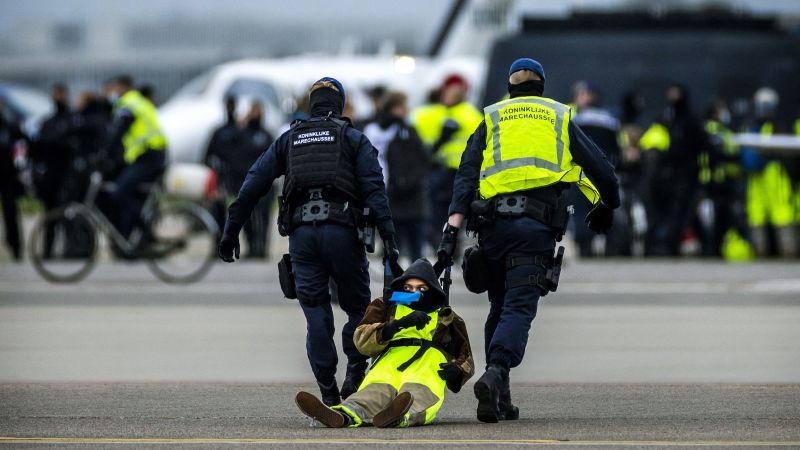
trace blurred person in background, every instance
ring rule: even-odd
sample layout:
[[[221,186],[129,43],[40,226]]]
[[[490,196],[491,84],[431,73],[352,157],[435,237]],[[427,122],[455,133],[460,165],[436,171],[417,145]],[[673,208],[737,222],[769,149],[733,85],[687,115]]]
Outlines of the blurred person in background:
[[[33,184],[37,196],[44,206],[45,212],[49,212],[63,205],[70,200],[66,188],[66,182],[76,151],[73,135],[73,114],[70,109],[69,102],[69,91],[63,83],[54,84],[51,90],[51,96],[54,106],[54,113],[42,125],[31,149],[31,158],[33,165]],[[46,253],[50,254],[55,231],[55,223],[48,225],[45,239]],[[73,242],[68,238],[67,243]]]
[[[744,147],[742,151],[742,161],[747,174],[747,182],[746,207],[752,242],[758,256],[762,257],[772,254],[772,248],[782,257],[791,257],[797,254],[797,243],[795,233],[795,221],[791,178],[785,163],[781,158],[760,153],[756,149]],[[754,108],[754,115],[745,126],[745,131],[766,136],[787,131],[776,119],[779,97],[776,91],[766,86],[756,91],[753,98]]]
[[[220,231],[224,227],[227,211],[228,197],[234,195],[241,186],[241,180],[237,181],[233,176],[231,168],[231,158],[235,155],[240,146],[240,136],[236,115],[237,104],[235,97],[229,96],[224,99],[225,117],[225,123],[214,131],[209,142],[204,159],[205,164],[217,173],[221,193],[211,206],[211,211],[217,221]]]
[[[661,120],[651,125],[640,140],[641,149],[645,151],[647,188],[650,199],[648,215],[648,222],[651,226],[647,246],[647,254],[654,256],[679,256],[683,235],[694,216],[698,186],[698,159],[700,154],[709,148],[709,140],[700,120],[691,112],[688,89],[683,85],[673,84],[667,88],[665,94],[667,105],[663,113]]]
[[[648,228],[646,200],[650,197],[644,194],[646,190],[642,164],[642,152],[640,148],[640,140],[645,130],[641,122],[642,113],[645,108],[644,96],[634,91],[627,91],[621,99],[620,117],[621,127],[619,137],[619,142],[621,153],[621,159],[617,172],[622,194],[622,207],[628,214],[629,220],[627,232],[631,235],[631,254],[635,256],[643,256],[645,252],[645,240]]]
[[[452,197],[454,178],[469,137],[483,119],[483,115],[472,105],[466,101],[468,86],[466,79],[459,74],[453,74],[445,78],[438,93],[438,101],[423,106],[415,110],[412,115],[412,122],[423,142],[430,147],[434,157],[435,164],[430,177],[430,196],[431,210],[428,234],[429,242],[434,249],[441,232],[441,224],[446,221],[449,204]]]
[[[700,164],[699,179],[703,196],[711,202],[712,206],[711,224],[706,224],[702,234],[703,254],[707,256],[724,256],[730,260],[749,260],[750,250],[746,240],[748,233],[745,217],[743,173],[739,148],[733,141],[733,134],[730,128],[731,115],[726,102],[719,100],[709,105],[705,118],[705,129],[709,136],[710,147],[700,155]]]
[[[142,227],[143,234],[134,253],[146,251],[153,237],[148,234],[147,227],[140,223],[139,216],[146,194],[139,191],[139,184],[157,182],[165,171],[166,163],[167,141],[159,123],[155,106],[139,92],[133,88],[133,80],[127,74],[115,77],[107,87],[109,99],[113,105],[113,118],[109,131],[107,143],[107,153],[112,156],[116,149],[122,148],[122,152],[109,159],[110,164],[121,162],[122,167],[114,181],[115,187],[111,195],[114,221],[119,232],[127,238],[135,228]]]
[[[362,131],[365,129],[366,125],[376,122],[380,118],[383,103],[388,93],[386,86],[378,84],[374,86],[366,91],[366,93],[369,98],[373,108],[371,116],[362,120],[355,120],[353,117],[354,123],[354,127]]]
[[[142,95],[144,97],[148,100],[155,105],[157,105],[157,95],[156,90],[154,85],[147,83],[142,85],[137,89]]]
[[[236,186],[236,190],[231,192],[238,192],[247,175],[250,168],[274,141],[273,137],[263,126],[263,105],[254,101],[243,120],[238,139],[239,147],[235,153],[228,155],[231,168],[233,181]],[[275,196],[274,191],[270,190],[266,196],[262,197],[253,210],[249,219],[244,226],[244,231],[248,244],[248,251],[245,258],[265,259],[269,257],[269,240],[270,218]]]
[[[401,253],[414,261],[422,257],[423,249],[425,244],[428,206],[428,180],[431,159],[428,148],[423,144],[415,129],[405,122],[409,112],[406,94],[399,92],[391,92],[386,95],[375,121],[368,123],[364,129],[364,133],[377,149],[385,180],[392,214],[397,233],[397,242]]]
[[[15,162],[21,158],[27,147],[27,138],[21,130],[18,124],[12,123],[7,116],[7,112],[1,99],[0,102],[0,201],[4,222],[4,238],[14,261],[20,262],[22,258],[22,245],[19,222],[19,215],[17,199],[24,193],[24,189],[18,178],[18,169]]]
[[[601,106],[600,93],[596,86],[584,81],[578,81],[573,87],[573,112],[572,122],[579,126],[589,138],[593,140],[604,153],[608,161],[618,170],[621,163],[621,152],[618,141],[620,126],[619,120]],[[580,255],[584,257],[596,256],[592,245],[595,240],[595,234],[583,220],[593,206],[580,191],[577,187],[572,186],[565,196],[568,203],[574,205],[574,212],[571,223],[579,249]],[[607,233],[604,252],[606,256],[630,255],[630,240],[627,214],[622,210],[614,216],[616,225]],[[624,192],[620,193],[624,202]]]

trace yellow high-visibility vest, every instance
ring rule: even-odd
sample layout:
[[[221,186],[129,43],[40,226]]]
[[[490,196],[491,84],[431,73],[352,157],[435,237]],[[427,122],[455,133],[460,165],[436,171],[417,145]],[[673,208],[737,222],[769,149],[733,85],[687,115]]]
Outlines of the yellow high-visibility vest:
[[[571,115],[569,107],[549,98],[529,96],[501,101],[484,108],[484,119],[487,131],[486,142],[480,174],[479,189],[482,198],[486,199],[502,194],[544,187],[559,182],[576,183],[582,192],[593,205],[600,200],[599,192],[583,172],[582,168],[573,161],[571,153],[568,127]]]
[[[124,149],[123,159],[128,164],[132,164],[148,150],[160,151],[167,148],[167,140],[160,127],[155,106],[137,91],[130,90],[120,98],[115,105],[115,109],[127,109],[134,115],[134,121],[129,129],[122,138],[122,142]]]
[[[644,151],[655,149],[661,151],[667,151],[669,148],[671,143],[670,139],[669,132],[665,126],[659,123],[653,123],[642,136],[639,141],[639,148]]]
[[[460,126],[448,142],[443,145],[436,154],[437,159],[445,166],[452,169],[457,169],[469,138],[482,120],[482,115],[476,108],[467,102],[463,102],[451,107],[447,107],[439,103],[424,106],[417,109],[412,115],[412,121],[421,139],[428,145],[432,146],[440,138],[442,128],[447,120],[453,120]]]

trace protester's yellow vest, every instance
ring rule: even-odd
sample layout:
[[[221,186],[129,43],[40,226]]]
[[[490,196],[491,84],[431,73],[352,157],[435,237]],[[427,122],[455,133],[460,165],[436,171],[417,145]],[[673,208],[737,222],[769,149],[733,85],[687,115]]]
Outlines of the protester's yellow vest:
[[[167,147],[167,141],[159,125],[156,109],[152,103],[137,91],[130,90],[120,98],[115,105],[115,109],[127,109],[134,115],[134,121],[129,129],[122,139],[124,150],[123,159],[128,164],[132,164],[148,150],[160,151]]]
[[[423,106],[414,112],[412,120],[421,139],[428,145],[432,145],[439,139],[443,125],[448,120],[454,120],[459,127],[448,142],[444,143],[436,154],[437,159],[446,167],[452,169],[458,169],[460,161],[470,135],[475,131],[482,118],[480,112],[473,106],[465,101],[451,107],[447,107],[441,104],[434,104]]]
[[[571,111],[567,106],[548,98],[531,96],[505,100],[484,108],[486,131],[486,146],[481,167],[479,190],[482,198],[487,199],[497,195],[543,187],[559,182],[577,183],[583,194],[594,204],[600,200],[599,192],[585,175],[582,168],[573,161],[570,151],[569,126]]]

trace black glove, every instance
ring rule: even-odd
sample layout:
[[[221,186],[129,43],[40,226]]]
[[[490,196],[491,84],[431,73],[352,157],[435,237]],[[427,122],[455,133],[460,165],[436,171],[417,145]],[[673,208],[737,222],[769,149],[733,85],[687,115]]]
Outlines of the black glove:
[[[403,274],[403,270],[399,263],[399,258],[400,254],[395,239],[393,235],[392,235],[383,240],[384,252],[385,256],[389,263],[392,273],[394,277],[398,277]]]
[[[613,210],[605,205],[601,202],[596,205],[586,216],[585,221],[591,230],[599,234],[604,234],[609,230],[613,222]]]
[[[457,364],[453,362],[448,362],[439,364],[440,369],[437,373],[446,383],[448,388],[453,392],[456,393],[460,390],[463,377],[463,372]]]
[[[455,253],[459,228],[453,226],[448,223],[444,227],[442,238],[437,250],[437,258],[439,263],[443,263],[446,265],[452,264],[452,258]]]
[[[430,321],[430,317],[424,311],[413,311],[413,312],[402,318],[401,319],[393,320],[385,324],[382,329],[381,340],[385,342],[391,339],[399,330],[413,326],[420,330]]]
[[[240,246],[238,238],[227,235],[223,235],[218,245],[218,255],[222,261],[229,263],[234,262],[234,257],[239,260],[240,254]]]

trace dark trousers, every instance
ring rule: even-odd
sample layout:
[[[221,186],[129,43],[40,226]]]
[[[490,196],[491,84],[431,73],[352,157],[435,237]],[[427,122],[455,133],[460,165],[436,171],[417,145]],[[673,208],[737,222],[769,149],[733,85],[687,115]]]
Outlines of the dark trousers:
[[[480,241],[490,262],[491,269],[489,291],[490,309],[485,325],[485,344],[486,360],[488,364],[497,364],[510,368],[518,366],[523,359],[532,322],[537,313],[538,301],[542,293],[539,287],[528,285],[506,289],[506,281],[544,273],[545,269],[535,265],[521,265],[506,270],[507,259],[512,256],[533,256],[544,253],[553,254],[555,243],[555,233],[552,228],[527,217],[520,217],[511,219],[498,219],[480,233]]]
[[[270,221],[272,206],[275,192],[271,189],[269,194],[260,200],[253,210],[249,219],[244,225],[243,229],[248,243],[248,249],[247,258],[259,258],[263,259],[269,257],[269,241]]]
[[[432,248],[437,249],[444,225],[448,218],[449,205],[453,195],[453,188],[456,171],[451,169],[440,168],[431,172],[430,181],[430,203],[431,207],[428,234],[428,241]]]
[[[395,219],[394,222],[396,230],[397,243],[401,255],[408,256],[412,262],[423,257],[423,249],[426,239],[426,221],[422,219],[401,220]]]
[[[5,239],[10,249],[15,260],[21,259],[21,243],[19,225],[17,199],[17,186],[10,180],[0,180],[0,194],[2,207],[2,211],[5,227]]]
[[[151,183],[157,181],[165,171],[165,151],[148,151],[141,156],[132,164],[124,168],[115,181],[116,187],[112,195],[113,206],[115,209],[114,220],[118,230],[124,237],[128,237],[135,226],[139,225],[141,211],[147,194],[139,191],[139,186],[144,183]]]
[[[289,251],[292,259],[297,294],[307,322],[307,335],[306,346],[308,358],[316,380],[323,384],[329,384],[334,380],[338,361],[338,356],[334,339],[334,321],[328,280],[333,279],[338,287],[339,305],[349,317],[341,333],[343,350],[348,359],[348,364],[366,364],[367,357],[359,353],[353,341],[353,334],[370,301],[370,280],[366,255],[363,245],[359,242],[355,229],[332,224],[301,225],[290,234]]]

